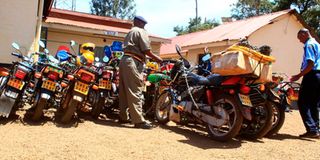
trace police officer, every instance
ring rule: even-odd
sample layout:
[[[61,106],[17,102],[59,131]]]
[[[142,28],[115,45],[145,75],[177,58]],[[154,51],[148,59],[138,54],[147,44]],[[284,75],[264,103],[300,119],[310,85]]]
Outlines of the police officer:
[[[143,87],[143,76],[142,72],[144,63],[145,63],[146,55],[150,57],[154,60],[158,62],[162,62],[162,59],[156,55],[152,53],[149,39],[148,34],[144,28],[147,22],[144,18],[140,16],[136,16],[133,21],[133,26],[125,38],[124,43],[124,55],[120,61],[119,70],[120,77],[119,92],[119,98],[120,102],[119,105],[120,109],[119,122],[122,123],[129,123],[130,121],[128,111],[132,122],[136,128],[149,129],[153,127],[150,123],[146,122],[142,115],[143,93],[142,95]]]
[[[298,74],[291,77],[291,81],[296,81],[303,76],[301,87],[299,93],[298,105],[300,114],[307,132],[298,136],[304,138],[304,137],[311,138],[319,138],[319,114],[320,92],[320,45],[316,40],[312,38],[308,29],[304,28],[298,31],[297,37],[300,41],[300,42],[304,44],[304,52],[303,59],[301,67],[301,72]]]

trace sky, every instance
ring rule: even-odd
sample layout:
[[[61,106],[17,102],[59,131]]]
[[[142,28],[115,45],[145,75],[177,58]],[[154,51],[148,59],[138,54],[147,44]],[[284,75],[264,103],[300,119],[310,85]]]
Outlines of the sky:
[[[160,36],[166,38],[174,37],[176,34],[173,30],[174,27],[178,25],[181,26],[187,26],[190,18],[194,18],[196,14],[195,4],[195,0],[135,0],[136,6],[136,14],[144,17],[149,23],[144,27],[149,33]],[[237,0],[198,0],[198,16],[204,20],[204,18],[211,19],[216,19],[217,21],[221,21],[221,17],[227,17],[231,16],[231,5],[237,2]],[[76,11],[85,12],[90,13],[90,7],[89,2],[92,0],[76,0]]]

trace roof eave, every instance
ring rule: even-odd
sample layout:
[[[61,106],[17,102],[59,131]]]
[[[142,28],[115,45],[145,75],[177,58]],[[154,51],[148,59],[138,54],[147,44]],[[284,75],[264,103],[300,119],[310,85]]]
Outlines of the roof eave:
[[[195,44],[193,45],[182,46],[184,50],[185,49],[189,50],[192,49],[196,49],[206,47],[210,47],[225,46],[229,46],[239,41],[241,38],[237,39],[227,39],[219,41],[214,41],[206,43]]]
[[[110,33],[106,30],[96,29],[88,27],[75,26],[71,25],[62,24],[56,23],[51,23],[43,22],[43,26],[48,28],[62,30],[70,31],[75,32],[80,32],[88,34],[99,35],[109,36],[124,37],[128,33],[122,32],[117,32],[113,35],[108,34],[106,33]]]
[[[312,36],[313,37],[317,40],[318,43],[320,43],[320,40],[318,36],[314,30],[315,29],[313,29],[306,23],[302,17],[296,10],[291,10],[293,11],[288,12],[296,16],[297,20],[303,25],[303,27],[307,28],[310,32],[310,33]]]
[[[45,27],[56,29],[58,29],[70,31],[75,31],[92,34],[94,35],[109,36],[119,37],[123,38],[126,36],[127,32],[116,31],[115,34],[108,34],[109,32],[109,30],[98,29],[87,27],[78,26],[63,24],[58,23],[44,22],[43,25]],[[153,42],[166,43],[171,43],[171,41],[172,40],[159,37],[154,36],[150,36],[150,40]]]

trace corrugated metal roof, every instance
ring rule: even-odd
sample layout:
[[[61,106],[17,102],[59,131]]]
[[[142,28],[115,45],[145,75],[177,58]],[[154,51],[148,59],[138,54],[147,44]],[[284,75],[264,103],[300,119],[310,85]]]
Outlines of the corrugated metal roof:
[[[71,11],[58,9],[51,9],[50,13],[45,22],[49,24],[60,24],[68,26],[73,26],[83,28],[87,28],[105,31],[113,31],[127,34],[131,29],[132,23],[131,21],[123,20],[115,18],[101,16],[93,15],[85,13]],[[160,37],[153,34],[149,34],[151,35],[149,36],[169,44],[170,40],[165,38]]]
[[[44,22],[48,23],[57,24],[61,24],[69,26],[75,26],[83,28],[88,28],[102,30],[108,31],[112,31],[124,33],[128,33],[130,29],[123,28],[110,26],[103,25],[90,23],[78,21],[66,19],[59,18],[53,17],[47,17],[46,21]]]
[[[226,40],[236,40],[247,37],[260,28],[270,23],[275,19],[294,10],[285,10],[283,11],[275,12],[273,13],[241,20],[236,21],[223,24],[216,27],[212,29],[183,35],[171,38],[172,43],[170,44],[162,45],[160,50],[160,54],[163,55],[173,53],[175,53],[175,44],[179,44],[182,47],[186,47],[195,45],[204,44]]]

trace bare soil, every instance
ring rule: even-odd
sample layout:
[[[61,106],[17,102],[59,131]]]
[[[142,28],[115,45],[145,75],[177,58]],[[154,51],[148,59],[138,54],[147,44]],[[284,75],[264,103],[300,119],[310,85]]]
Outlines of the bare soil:
[[[121,125],[116,123],[114,119],[107,119],[93,120],[89,118],[82,118],[75,120],[71,125],[63,125],[54,122],[52,118],[48,117],[40,123],[33,123],[20,116],[12,117],[8,119],[1,118],[0,125],[0,159],[87,159],[132,159],[171,160],[190,159],[194,160],[217,159],[278,159],[320,159],[320,140],[316,139],[300,139],[298,135],[305,132],[303,125],[298,112],[294,111],[286,114],[286,120],[284,125],[279,134],[271,138],[265,138],[257,140],[249,140],[238,137],[229,142],[223,143],[210,140],[205,131],[200,127],[192,127],[178,126],[173,123],[169,123],[168,126],[158,126],[151,130],[134,129],[132,125]]]

